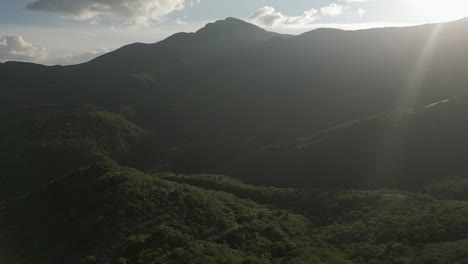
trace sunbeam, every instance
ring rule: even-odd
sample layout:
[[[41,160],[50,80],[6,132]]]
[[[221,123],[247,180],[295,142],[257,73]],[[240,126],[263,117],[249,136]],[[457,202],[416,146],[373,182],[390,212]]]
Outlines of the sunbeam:
[[[403,88],[394,108],[399,110],[391,114],[391,119],[398,120],[399,126],[394,126],[391,121],[383,132],[381,140],[381,147],[377,151],[376,161],[374,183],[385,182],[388,177],[392,177],[392,174],[400,174],[399,170],[403,162],[403,153],[404,139],[407,133],[410,119],[400,118],[408,115],[411,108],[415,106],[420,98],[421,93],[424,88],[426,78],[431,66],[434,54],[437,48],[438,43],[443,27],[442,24],[433,25],[431,31],[426,40],[419,56],[412,71],[408,76],[407,85]]]
[[[424,86],[425,78],[431,64],[435,49],[436,49],[440,34],[443,29],[443,24],[435,24],[425,44],[413,70],[411,74],[409,75],[408,82],[400,97],[399,101],[397,101],[397,108],[406,107],[412,107],[417,101]]]

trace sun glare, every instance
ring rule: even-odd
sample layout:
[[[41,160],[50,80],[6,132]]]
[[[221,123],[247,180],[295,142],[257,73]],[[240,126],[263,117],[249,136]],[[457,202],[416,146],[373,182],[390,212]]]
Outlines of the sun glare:
[[[429,18],[441,20],[451,20],[463,18],[468,16],[468,0],[412,0],[416,6],[414,8],[422,15]]]

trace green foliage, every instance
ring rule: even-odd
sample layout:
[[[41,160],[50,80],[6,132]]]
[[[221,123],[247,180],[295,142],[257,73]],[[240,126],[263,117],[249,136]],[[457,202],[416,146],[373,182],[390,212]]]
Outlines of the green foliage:
[[[468,200],[468,179],[460,178],[450,179],[446,180],[433,182],[423,187],[421,191],[428,194],[440,199],[457,200]]]
[[[273,204],[279,207],[293,210],[302,213],[308,213],[310,217],[315,217],[309,212],[323,212],[324,201],[326,198],[318,191],[312,191],[304,192],[291,188],[280,188],[269,186],[256,186],[244,183],[244,182],[238,179],[223,175],[186,175],[170,173],[159,173],[154,176],[177,182],[185,183],[203,188],[232,193],[233,194],[241,198],[250,199],[260,203]]]
[[[0,213],[0,253],[9,264],[20,258],[25,263],[155,263],[253,263],[295,264],[302,263],[334,263],[339,264],[362,263],[465,263],[468,253],[466,249],[468,230],[468,201],[438,200],[430,195],[390,190],[377,190],[371,191],[355,190],[321,193],[271,187],[256,187],[223,175],[199,175],[189,176],[167,173],[151,176],[109,160],[77,171],[50,184],[44,189],[18,201],[9,203]]]
[[[102,110],[85,108],[72,111],[48,112],[44,113],[27,115],[23,118],[15,119],[16,116],[21,116],[22,113],[18,113],[8,125],[1,137],[2,145],[10,149],[15,148],[19,150],[39,148],[49,149],[52,151],[59,149],[77,149],[90,155],[115,155],[128,151],[133,143],[137,142],[146,132],[134,124],[128,121],[119,115]]]
[[[150,176],[129,168],[118,166],[115,162],[108,161],[75,172],[69,176],[56,181],[43,190],[8,206],[4,213],[9,238],[28,263],[55,263],[59,258],[68,263],[76,263],[77,259],[90,262],[96,257],[96,263],[111,262],[117,259],[131,263],[185,263],[189,260],[193,263],[269,263],[288,255],[291,250],[305,247],[313,241],[311,237],[311,223],[304,217],[285,210],[273,208],[247,200],[241,199],[230,193],[203,189]],[[47,241],[36,243],[41,237],[47,237]]]
[[[227,191],[243,197],[248,197],[262,203],[267,203],[301,212],[316,224],[315,234],[322,239],[326,245],[338,246],[344,256],[354,263],[430,263],[428,259],[440,259],[431,263],[455,263],[462,257],[457,258],[453,257],[462,254],[459,249],[443,254],[444,250],[449,245],[454,245],[465,239],[468,233],[467,225],[468,209],[468,203],[459,201],[440,201],[427,194],[433,194],[440,198],[447,199],[451,197],[462,195],[464,180],[456,179],[445,182],[432,184],[423,188],[424,194],[413,193],[402,191],[389,190],[371,191],[348,191],[332,192],[319,194],[296,190],[267,187],[257,187],[243,183],[237,179],[219,175],[199,175],[187,176],[175,174],[165,173],[157,175],[166,179],[193,184],[204,188]],[[305,255],[294,259],[292,263],[301,263],[298,259],[308,259],[303,263],[314,263],[315,253],[309,258],[307,253],[314,252],[309,249],[305,250],[301,249]],[[283,257],[280,261],[289,261],[287,257]],[[324,263],[333,263],[331,259]],[[317,251],[324,250],[318,246]]]
[[[441,264],[450,263],[463,264],[468,263],[468,240],[458,240],[460,241],[449,242],[434,244],[430,244],[425,247],[422,252],[421,263],[434,264]]]
[[[439,201],[429,196],[398,191],[347,191],[336,195],[331,206],[333,212],[332,217],[334,223],[321,228],[319,232],[321,237],[330,244],[338,246],[353,263],[457,263],[448,260],[440,262],[426,262],[433,257],[429,254],[432,248],[446,247],[447,243],[458,243],[457,241],[465,239],[468,233],[468,203],[457,201]],[[450,255],[446,254],[439,259]],[[456,260],[455,256],[450,258]]]
[[[141,128],[125,119],[119,115],[89,106],[76,107],[54,106],[38,106],[24,109],[13,114],[3,123],[0,135],[0,147],[2,151],[0,155],[0,164],[4,171],[0,180],[0,199],[25,194],[58,177],[62,176],[67,172],[92,163],[107,157],[120,158],[129,154],[145,141],[150,135]]]

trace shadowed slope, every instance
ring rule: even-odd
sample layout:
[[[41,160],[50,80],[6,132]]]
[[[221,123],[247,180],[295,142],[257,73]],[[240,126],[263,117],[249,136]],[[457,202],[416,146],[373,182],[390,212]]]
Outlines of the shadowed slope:
[[[468,154],[468,142],[465,136],[468,130],[465,120],[468,114],[468,102],[466,97],[439,102],[420,109],[396,111],[354,121],[322,132],[310,137],[293,140],[288,143],[268,146],[251,153],[228,165],[223,171],[228,174],[258,183],[267,184],[293,185],[304,187],[332,186],[366,188],[371,187],[414,188],[434,180],[458,176],[465,177],[468,170],[465,159]]]

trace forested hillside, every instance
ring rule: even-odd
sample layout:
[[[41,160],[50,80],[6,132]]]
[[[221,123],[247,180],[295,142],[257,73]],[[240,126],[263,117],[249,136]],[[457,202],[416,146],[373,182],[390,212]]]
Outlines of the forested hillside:
[[[3,174],[0,180],[0,200],[26,194],[74,169],[93,163],[107,157],[113,157],[127,164],[138,165],[143,165],[145,161],[145,155],[157,155],[160,146],[164,146],[162,142],[158,142],[156,137],[118,114],[91,106],[85,106],[41,105],[43,106],[25,107],[4,118],[0,132],[0,146],[2,150],[0,154],[0,164],[3,169]]]
[[[41,190],[10,204],[0,211],[0,251],[3,263],[178,263],[403,263],[463,263],[468,260],[468,201],[439,200],[427,194],[388,190],[323,192],[251,186],[226,176],[161,174],[151,176],[110,161],[105,161],[77,171],[48,185]]]
[[[468,124],[468,52],[468,20],[410,27],[351,31],[320,29],[295,36],[274,33],[237,19],[230,18],[207,25],[195,33],[178,33],[160,42],[151,44],[134,43],[80,65],[50,67],[36,64],[13,62],[0,63],[0,168],[0,264],[61,264],[258,263],[290,264],[307,263],[349,264],[353,263],[452,264],[468,263]]]

